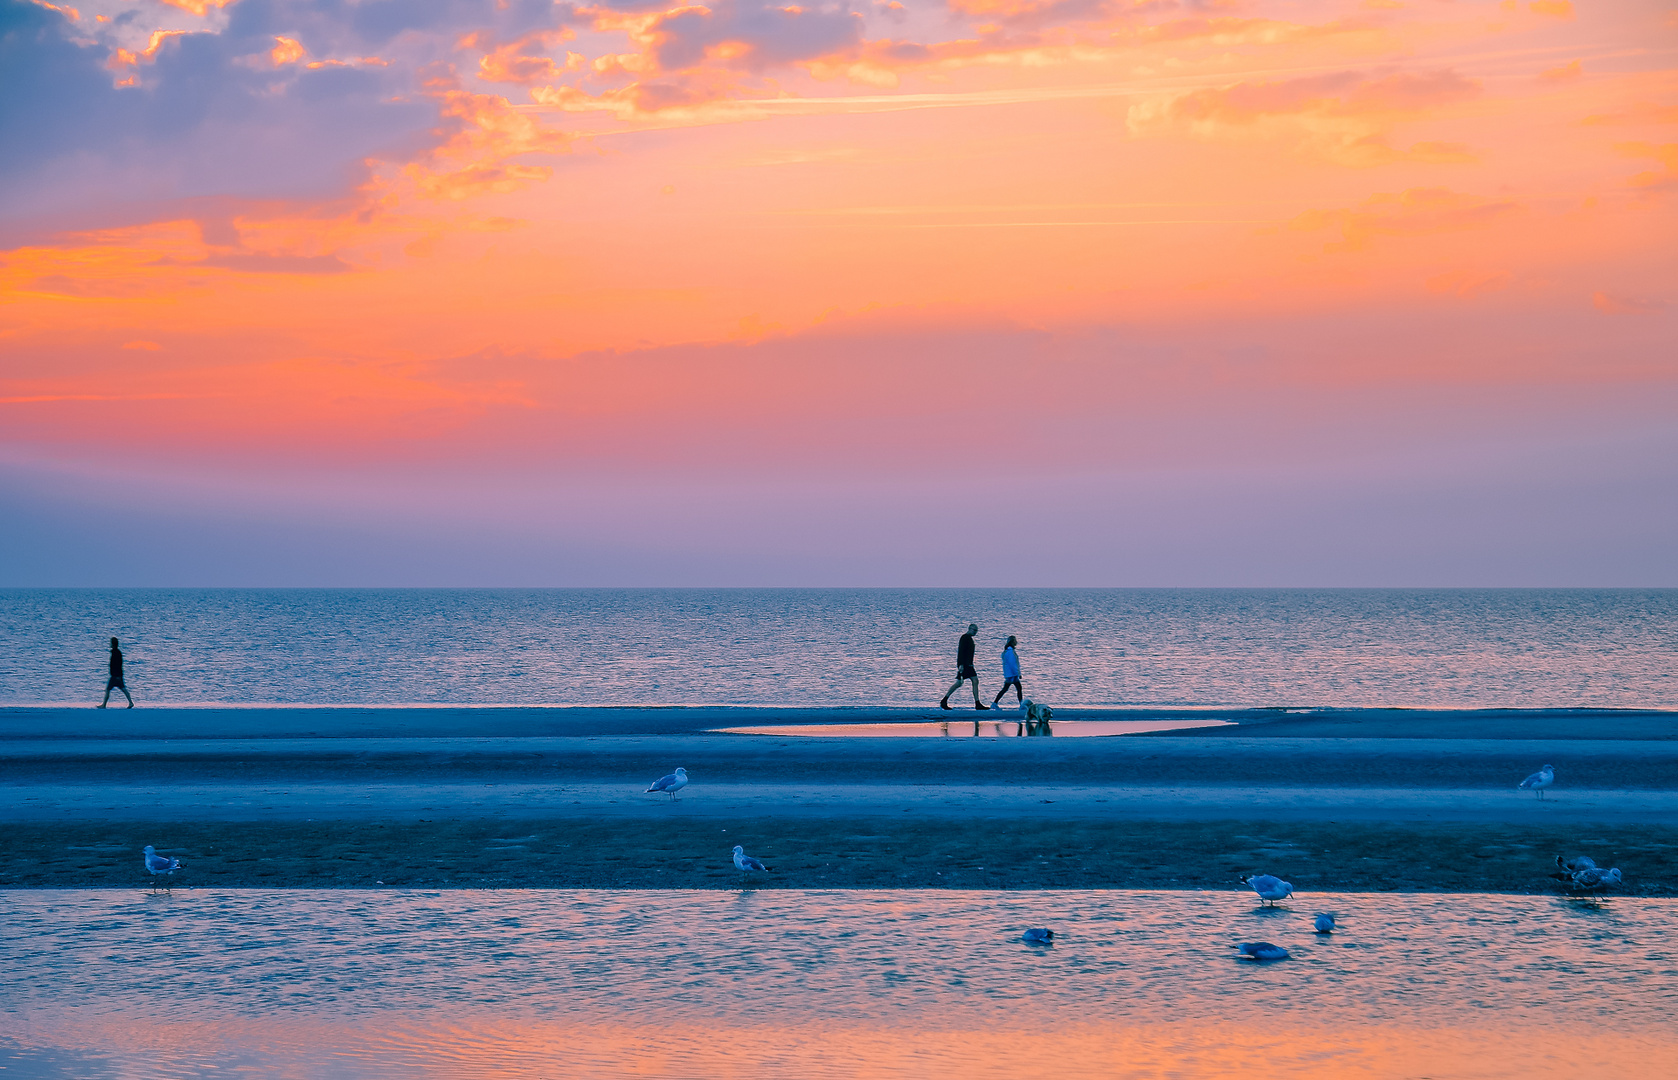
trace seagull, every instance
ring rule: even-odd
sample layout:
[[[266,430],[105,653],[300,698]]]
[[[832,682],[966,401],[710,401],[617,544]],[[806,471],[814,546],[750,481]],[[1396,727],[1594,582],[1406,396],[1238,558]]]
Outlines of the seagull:
[[[742,845],[734,845],[733,850],[733,863],[742,872],[748,874],[754,871],[767,872],[769,868],[757,859],[745,854]]]
[[[1243,884],[1250,886],[1266,904],[1272,905],[1277,901],[1292,896],[1292,885],[1270,874],[1256,875],[1241,879]]]
[[[1543,790],[1552,784],[1554,780],[1554,766],[1546,763],[1539,772],[1530,775],[1518,785],[1518,789],[1533,789],[1539,798],[1543,798]]]
[[[1032,928],[1024,931],[1020,938],[1024,943],[1050,945],[1054,937],[1054,930],[1045,928]]]
[[[1335,916],[1331,913],[1321,913],[1315,916],[1314,924],[1315,930],[1318,934],[1331,934],[1335,928]]]
[[[1560,881],[1570,881],[1574,873],[1578,871],[1597,868],[1597,864],[1588,856],[1578,856],[1570,860],[1565,859],[1559,854],[1556,858],[1557,872],[1550,875],[1553,879]]]
[[[167,879],[176,870],[181,868],[182,864],[178,858],[165,857],[157,855],[153,846],[147,845],[144,849],[143,861],[146,869],[155,878],[161,876]],[[168,889],[169,883],[165,879],[164,888]],[[154,879],[154,889],[156,884]]]
[[[1617,868],[1604,869],[1592,867],[1579,870],[1571,875],[1572,884],[1577,888],[1595,889],[1605,885],[1620,885],[1623,879],[1621,871]]]
[[[1291,956],[1285,948],[1268,942],[1251,942],[1239,944],[1238,949],[1243,955],[1251,958],[1256,961],[1270,961],[1287,959]]]
[[[685,768],[678,767],[673,773],[662,777],[655,781],[644,793],[662,792],[668,793],[674,801],[677,792],[688,784],[688,777]]]

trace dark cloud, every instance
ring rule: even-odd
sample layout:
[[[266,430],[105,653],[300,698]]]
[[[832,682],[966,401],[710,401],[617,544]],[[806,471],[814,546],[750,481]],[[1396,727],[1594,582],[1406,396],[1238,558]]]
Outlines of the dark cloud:
[[[111,68],[119,31],[22,0],[0,1],[0,233],[15,234],[27,223],[51,221],[57,229],[93,228],[110,219],[115,205],[150,206],[211,198],[320,201],[344,197],[366,180],[371,162],[408,162],[422,158],[456,131],[460,122],[421,89],[421,78],[467,32],[508,37],[559,25],[566,12],[547,0],[242,0],[230,7],[222,30],[170,35],[134,63]],[[301,42],[304,62],[276,65],[269,56],[280,36]],[[134,50],[136,26],[120,31]]]
[[[746,47],[735,61],[736,66],[754,69],[828,55],[862,43],[863,17],[845,7],[820,9],[784,6],[771,0],[724,0],[709,7],[689,7],[658,21],[654,29],[657,41],[654,51],[661,69],[678,70],[694,66],[704,59],[708,49],[727,43]]]

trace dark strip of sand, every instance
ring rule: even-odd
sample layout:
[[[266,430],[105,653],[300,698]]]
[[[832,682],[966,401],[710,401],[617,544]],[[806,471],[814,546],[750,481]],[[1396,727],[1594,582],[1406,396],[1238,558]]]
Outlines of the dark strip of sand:
[[[318,783],[381,784],[518,783],[541,784],[595,783],[636,790],[679,765],[686,767],[698,790],[709,784],[755,785],[766,790],[841,784],[940,785],[1194,785],[1362,788],[1432,788],[1513,792],[1520,780],[1546,763],[1557,766],[1556,793],[1580,789],[1672,791],[1678,784],[1678,741],[1419,740],[1271,738],[923,739],[840,739],[757,736],[651,736],[587,738],[60,740],[0,741],[0,783],[117,783],[146,785]]]
[[[1628,873],[1617,895],[1678,896],[1678,829],[1639,827],[1562,828],[1497,824],[1462,827],[1262,821],[1173,822],[828,818],[760,817],[601,821],[563,817],[413,821],[189,823],[132,821],[14,824],[6,829],[10,858],[1,883],[8,887],[148,887],[139,852],[148,842],[185,862],[174,887],[501,888],[736,888],[746,880],[729,863],[735,842],[773,867],[751,881],[759,888],[1241,889],[1239,877],[1260,871],[1292,881],[1304,905],[1312,893],[1397,891],[1569,893],[1549,877],[1556,853],[1587,853]]]

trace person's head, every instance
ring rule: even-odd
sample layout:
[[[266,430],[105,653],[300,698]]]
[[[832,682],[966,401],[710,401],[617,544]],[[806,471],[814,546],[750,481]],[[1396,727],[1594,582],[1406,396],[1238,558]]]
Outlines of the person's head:
[[[1006,648],[1014,648],[1017,643],[1017,639],[1014,635],[1010,635],[1006,642]]]
[[[974,623],[970,623],[967,630],[968,635],[976,635],[979,630],[978,624]]]
[[[114,649],[118,648],[118,638],[113,636],[110,640],[110,647]]]

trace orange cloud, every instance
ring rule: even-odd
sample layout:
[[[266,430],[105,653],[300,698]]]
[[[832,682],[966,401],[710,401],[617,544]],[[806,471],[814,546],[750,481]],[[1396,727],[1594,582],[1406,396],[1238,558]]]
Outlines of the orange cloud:
[[[295,39],[282,36],[276,36],[276,45],[268,55],[274,66],[278,67],[297,62],[303,59],[307,54],[302,45]]]
[[[1601,313],[1615,315],[1641,315],[1659,312],[1669,305],[1663,301],[1632,298],[1598,291],[1592,294],[1592,305]]]
[[[220,9],[230,5],[237,0],[161,0],[166,4],[197,16],[204,17],[211,9]]]
[[[1399,160],[1458,161],[1472,157],[1459,144],[1421,143],[1410,154],[1390,147],[1383,134],[1397,120],[1467,100],[1481,92],[1479,84],[1450,70],[1419,73],[1402,72],[1378,76],[1347,72],[1266,83],[1246,83],[1145,100],[1130,107],[1126,122],[1134,135],[1182,131],[1204,139],[1291,137],[1307,148],[1344,164],[1370,166]]]
[[[549,54],[555,44],[572,39],[576,35],[568,27],[557,30],[534,33],[494,47],[479,60],[477,76],[483,82],[528,85],[541,81],[555,79],[569,71],[578,71],[583,65],[584,59],[581,55],[568,52],[561,62]]]
[[[1575,14],[1571,0],[1531,0],[1527,6],[1532,13],[1568,20],[1573,19]]]
[[[1632,186],[1653,191],[1678,190],[1678,143],[1657,144],[1646,142],[1629,142],[1617,145],[1617,150],[1624,156],[1635,158],[1650,158],[1660,163],[1662,169],[1648,171],[1634,175],[1629,181]]]
[[[1542,71],[1539,76],[1541,80],[1549,82],[1560,82],[1569,81],[1581,77],[1583,73],[1582,60],[1576,59],[1565,64]]]
[[[1513,278],[1507,271],[1458,270],[1436,275],[1428,279],[1426,285],[1428,291],[1437,295],[1446,295],[1466,299],[1473,299],[1505,289]]]
[[[1519,206],[1511,200],[1491,200],[1438,188],[1416,188],[1397,193],[1379,193],[1367,199],[1356,209],[1312,210],[1300,214],[1290,222],[1290,228],[1297,231],[1339,230],[1341,243],[1328,245],[1325,250],[1351,251],[1366,248],[1376,236],[1412,236],[1480,228],[1516,212]]]
[[[460,89],[452,78],[439,78],[427,86],[443,103],[443,116],[459,122],[459,130],[424,162],[408,166],[402,174],[425,198],[459,201],[479,194],[511,192],[552,175],[552,167],[522,163],[512,159],[533,154],[567,153],[573,139],[569,134],[544,127],[537,116],[513,108],[504,96],[474,94]]]

